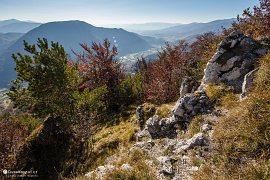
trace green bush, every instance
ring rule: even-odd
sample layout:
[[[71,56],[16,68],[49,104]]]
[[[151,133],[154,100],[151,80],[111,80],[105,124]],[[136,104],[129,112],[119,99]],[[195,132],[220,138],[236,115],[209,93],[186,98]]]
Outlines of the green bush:
[[[108,94],[108,91],[106,85],[103,86],[98,88],[97,88],[91,91],[90,91],[87,89],[86,89],[81,93],[77,91],[74,94],[76,101],[76,107],[81,114],[85,116],[91,116],[95,118],[97,122],[103,117],[105,117],[108,108],[108,104],[106,104],[106,99],[105,99]]]
[[[80,80],[79,77],[72,66],[68,66],[68,59],[63,47],[56,43],[52,42],[50,48],[47,39],[39,39],[37,45],[30,45],[26,42],[24,42],[25,50],[31,55],[23,55],[17,52],[17,55],[13,54],[13,58],[16,64],[17,78],[13,83],[8,94],[13,102],[20,108],[24,107],[31,108],[35,114],[41,117],[46,117],[47,115],[56,116],[61,116],[70,115],[72,111],[71,107],[73,102],[72,92],[77,89]],[[23,84],[27,84],[29,87],[23,87]]]

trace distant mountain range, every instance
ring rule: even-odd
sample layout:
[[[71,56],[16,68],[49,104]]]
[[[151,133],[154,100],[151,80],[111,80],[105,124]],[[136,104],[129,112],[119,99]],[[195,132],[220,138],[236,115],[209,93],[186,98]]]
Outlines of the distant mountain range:
[[[41,25],[41,23],[32,22],[28,21],[20,21],[15,19],[12,19],[8,20],[0,21],[0,33],[25,33]]]
[[[23,40],[25,40],[31,44],[35,44],[38,38],[45,38],[50,41],[54,41],[58,42],[63,45],[68,54],[73,55],[72,50],[79,52],[83,50],[79,45],[79,43],[86,43],[90,45],[93,41],[96,42],[102,42],[106,38],[108,38],[112,44],[118,47],[119,56],[137,52],[144,51],[152,47],[150,43],[155,38],[145,37],[146,41],[143,37],[131,32],[129,32],[123,29],[110,28],[106,28],[96,27],[81,21],[64,21],[62,22],[54,22],[43,24],[25,34],[21,37],[13,44],[0,55],[0,87],[6,87],[8,83],[11,79],[15,78],[14,64],[11,58],[12,53],[19,52],[24,53]]]
[[[24,53],[23,40],[25,40],[31,44],[35,44],[38,38],[45,38],[51,41],[56,41],[63,45],[67,53],[74,58],[73,50],[77,52],[83,51],[81,47],[80,49],[79,43],[86,43],[90,45],[93,42],[101,42],[107,37],[113,45],[117,46],[119,52],[118,57],[122,56],[125,61],[129,62],[133,62],[136,57],[141,54],[147,54],[147,56],[155,57],[156,49],[163,45],[165,41],[169,41],[174,42],[181,39],[186,39],[191,40],[200,34],[210,31],[218,32],[218,31],[222,26],[226,28],[231,26],[231,23],[236,19],[229,19],[213,21],[208,23],[175,24],[165,23],[157,23],[135,24],[129,26],[129,28],[134,28],[136,32],[143,30],[140,35],[132,32],[129,32],[121,28],[110,28],[96,27],[82,21],[72,21],[52,22],[43,24],[25,21],[21,21],[14,19],[9,20],[0,21],[0,88],[7,86],[11,79],[15,79],[14,63],[11,59],[12,53],[19,52]],[[130,56],[126,55],[133,54]]]
[[[157,38],[161,38],[167,41],[172,41],[170,42],[176,41],[181,39],[185,39],[190,40],[194,39],[197,35],[205,33],[210,31],[217,32],[222,29],[221,28],[221,27],[228,28],[232,26],[232,23],[236,21],[236,19],[234,18],[228,19],[212,21],[207,23],[198,23],[182,24],[175,26],[162,29],[158,30],[149,31],[145,31],[139,34],[155,37]]]
[[[113,24],[105,25],[105,27],[123,28],[124,29],[128,31],[139,33],[146,31],[158,30],[166,28],[173,27],[178,25],[182,25],[179,23],[171,23],[155,22],[151,22],[153,23],[149,23],[133,24]]]

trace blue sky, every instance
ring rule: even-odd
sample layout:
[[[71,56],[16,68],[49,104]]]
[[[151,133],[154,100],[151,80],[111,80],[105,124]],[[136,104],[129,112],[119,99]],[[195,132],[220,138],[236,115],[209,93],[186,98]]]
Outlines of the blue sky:
[[[69,20],[81,20],[95,25],[114,24],[127,24],[151,22],[170,22],[179,23],[202,22],[208,22],[212,20],[221,19],[232,18],[237,16],[237,14],[241,14],[244,9],[258,5],[259,0],[0,0],[0,20],[15,18],[22,20],[31,20],[39,22],[43,22]]]

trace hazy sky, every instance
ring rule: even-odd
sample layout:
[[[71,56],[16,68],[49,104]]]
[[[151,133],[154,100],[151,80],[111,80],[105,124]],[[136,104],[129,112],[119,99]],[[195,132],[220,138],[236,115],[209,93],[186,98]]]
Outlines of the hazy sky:
[[[22,20],[31,20],[39,22],[43,22],[69,20],[81,20],[95,25],[114,24],[126,24],[152,22],[175,22],[179,23],[202,22],[207,22],[212,20],[230,18],[235,17],[248,7],[252,7],[258,4],[260,0],[0,0],[0,20],[15,18]]]

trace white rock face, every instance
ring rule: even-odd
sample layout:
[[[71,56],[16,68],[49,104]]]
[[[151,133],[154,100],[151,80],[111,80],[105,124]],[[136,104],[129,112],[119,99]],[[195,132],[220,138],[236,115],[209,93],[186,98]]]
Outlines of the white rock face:
[[[178,142],[175,146],[175,152],[178,153],[182,153],[180,152],[185,151],[193,148],[197,146],[204,146],[208,145],[208,140],[203,133],[199,133],[197,134],[196,134],[191,138],[187,140]]]
[[[255,76],[259,69],[260,68],[257,68],[247,74],[245,76],[244,81],[242,85],[242,93],[240,97],[242,99],[247,96],[250,91],[251,91],[253,87],[253,83]]]
[[[244,79],[245,75],[249,72],[253,70],[258,59],[259,58],[267,53],[268,47],[260,43],[263,41],[258,41],[251,38],[243,35],[241,31],[237,30],[224,39],[219,45],[216,53],[208,63],[206,67],[204,77],[198,90],[203,90],[206,84],[211,83],[225,83],[226,85],[233,86],[235,91],[239,93],[243,90],[241,89]]]

